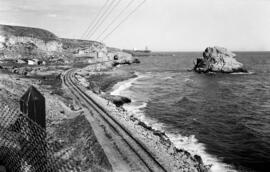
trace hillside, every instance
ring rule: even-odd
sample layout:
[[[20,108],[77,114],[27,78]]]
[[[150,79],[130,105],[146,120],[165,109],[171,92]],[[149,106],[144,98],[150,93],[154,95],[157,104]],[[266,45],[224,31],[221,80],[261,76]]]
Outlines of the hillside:
[[[73,39],[61,38],[58,40],[60,40],[62,44],[62,49],[63,47],[64,51],[72,53],[75,55],[83,56],[87,55],[86,56],[92,53],[103,52],[103,53],[107,53],[107,48],[105,45],[105,44],[95,41],[85,40]]]
[[[57,40],[58,38],[56,35],[49,31],[43,29],[37,28],[28,27],[18,26],[4,25],[0,24],[0,35],[10,37],[10,36],[21,37],[30,37],[39,39],[47,42],[48,41]]]
[[[35,62],[29,62],[35,64],[82,64],[87,64],[102,61],[115,60],[114,65],[123,64],[129,64],[134,62],[138,62],[131,55],[120,50],[116,48],[108,47],[104,44],[100,42],[95,41],[74,39],[62,38],[57,37],[54,33],[43,29],[29,27],[15,26],[4,25],[0,25],[0,60],[10,60],[16,63],[12,66],[17,65],[17,60],[35,60]],[[18,61],[23,64],[25,62]]]
[[[84,40],[74,39],[60,38],[61,41],[63,45],[63,48],[66,49],[82,48],[85,48],[93,45],[98,46],[102,46],[104,47],[105,45],[101,43],[96,41]]]
[[[30,59],[34,58],[41,59],[55,59],[64,57],[69,58],[80,56],[89,56],[89,54],[94,53],[96,54],[101,52],[105,55],[107,52],[107,47],[103,44],[95,41],[83,40],[72,39],[60,38],[53,33],[49,31],[43,29],[30,27],[16,26],[4,25],[0,25],[0,59]]]

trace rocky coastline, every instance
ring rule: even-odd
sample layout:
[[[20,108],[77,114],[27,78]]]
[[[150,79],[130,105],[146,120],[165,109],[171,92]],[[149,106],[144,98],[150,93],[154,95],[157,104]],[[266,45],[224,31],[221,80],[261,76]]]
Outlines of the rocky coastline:
[[[50,32],[42,29],[0,25],[0,54],[1,72],[5,74],[6,78],[2,78],[5,83],[11,76],[15,77],[10,81],[15,83],[22,82],[22,85],[15,87],[19,90],[26,89],[29,83],[36,85],[45,95],[47,102],[47,121],[48,135],[51,135],[57,145],[59,137],[63,142],[63,149],[70,149],[75,151],[68,156],[73,157],[78,160],[83,170],[88,170],[111,171],[111,165],[101,147],[98,143],[95,135],[92,131],[91,127],[84,115],[86,113],[84,107],[77,107],[81,104],[70,98],[66,88],[61,87],[61,81],[59,77],[63,71],[72,68],[80,68],[77,72],[76,76],[80,83],[95,100],[110,113],[139,140],[148,148],[158,161],[162,162],[168,171],[196,171],[201,172],[210,171],[211,165],[205,165],[200,156],[192,154],[182,149],[177,149],[164,132],[155,129],[126,111],[122,107],[123,103],[128,103],[133,100],[128,98],[119,96],[114,96],[109,94],[110,89],[117,83],[137,76],[133,73],[120,72],[114,69],[119,66],[139,63],[140,61],[129,54],[117,49],[110,48],[99,42],[82,40],[75,40],[59,38]],[[11,94],[14,90],[9,90],[8,93],[3,94],[3,100]],[[0,91],[4,91],[10,87],[5,85]],[[23,91],[16,93],[17,98]],[[38,61],[46,62],[39,65]],[[86,137],[76,137],[83,134]],[[72,133],[76,133],[75,137]],[[22,63],[24,61],[28,63]]]
[[[145,122],[126,111],[122,106],[123,103],[129,103],[130,99],[125,97],[113,96],[109,94],[113,85],[124,80],[134,77],[134,74],[123,74],[120,69],[116,71],[112,68],[103,67],[103,74],[105,73],[111,77],[104,77],[98,81],[95,80],[95,84],[100,86],[99,91],[100,92],[96,92],[97,89],[92,89],[88,86],[90,82],[91,75],[95,75],[101,71],[89,70],[90,69],[96,69],[96,66],[89,66],[85,68],[78,71],[76,76],[82,86],[89,90],[87,91],[96,101],[116,118],[122,125],[130,130],[134,135],[137,138],[143,142],[157,158],[159,160],[165,164],[167,169],[171,169],[168,171],[196,171],[203,172],[210,171],[211,167],[211,164],[204,164],[202,158],[198,155],[193,155],[184,149],[180,149],[176,148],[164,131],[160,131],[156,129],[149,125]],[[114,101],[122,98],[126,100],[121,104],[115,103]],[[111,85],[103,81],[105,80],[112,83]],[[110,81],[108,78],[112,78],[113,76],[115,79]],[[105,89],[104,85],[109,86]],[[129,76],[124,78],[123,75]],[[88,76],[85,74],[88,73]]]

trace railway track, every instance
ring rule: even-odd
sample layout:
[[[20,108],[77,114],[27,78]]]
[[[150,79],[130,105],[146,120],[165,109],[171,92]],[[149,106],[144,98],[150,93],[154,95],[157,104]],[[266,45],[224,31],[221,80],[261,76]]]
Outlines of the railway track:
[[[132,136],[131,132],[120,124],[120,123],[93,99],[92,97],[85,93],[85,91],[78,85],[74,76],[76,69],[72,69],[67,71],[66,71],[63,77],[63,83],[69,88],[71,92],[80,102],[84,102],[84,105],[88,108],[90,112],[93,112],[98,115],[98,118],[108,125],[120,139],[117,140],[123,143],[126,150],[126,154],[132,155],[136,162],[129,162],[132,164],[138,164],[140,167],[133,171],[142,171],[159,172],[163,172],[167,171],[163,165],[154,157],[142,143]]]

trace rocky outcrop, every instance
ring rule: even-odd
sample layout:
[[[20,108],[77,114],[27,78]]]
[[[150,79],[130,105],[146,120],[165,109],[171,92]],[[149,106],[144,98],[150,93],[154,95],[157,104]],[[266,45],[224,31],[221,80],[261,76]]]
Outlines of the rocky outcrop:
[[[62,50],[62,44],[58,37],[56,36],[52,33],[46,30],[37,28],[26,27],[18,26],[0,25],[0,49],[11,50],[17,50],[23,48],[28,52],[30,52],[37,49],[39,50],[46,51],[54,51],[61,52]]]
[[[114,66],[116,66],[122,64],[127,64],[140,63],[139,59],[136,58],[131,55],[131,54],[120,51],[116,52],[110,54],[111,58],[110,59],[114,60],[113,65]]]
[[[131,103],[131,100],[129,98],[121,96],[111,95],[107,95],[103,97],[108,100],[109,101],[110,101],[118,107],[122,106],[122,105],[127,103]]]
[[[239,62],[234,58],[237,55],[222,47],[207,47],[203,53],[203,57],[197,58],[194,62],[194,71],[201,73],[216,72],[226,73],[243,72],[247,72],[247,70],[245,69],[243,64]]]
[[[59,63],[74,62],[81,62],[92,63],[108,61],[114,61],[114,65],[125,64],[138,63],[138,60],[134,59],[130,54],[126,53],[119,49],[106,47],[106,45],[100,42],[87,40],[67,39],[63,38],[59,38],[51,32],[43,29],[28,27],[17,26],[3,25],[0,24],[0,59],[31,59],[35,58],[40,59],[47,60],[52,63],[59,62]],[[117,60],[113,60],[116,55],[118,58]]]
[[[71,52],[74,56],[79,57],[90,57],[96,59],[106,60],[107,48],[105,45],[105,44],[99,42],[86,40],[80,40],[70,39],[60,38],[61,41],[63,45],[63,49],[68,52]]]
[[[40,50],[45,51],[56,51],[61,52],[62,50],[62,44],[60,41],[56,40],[45,41],[37,38],[27,37],[19,37],[11,36],[9,37],[5,37],[5,39],[1,39],[1,40],[5,40],[0,42],[2,45],[2,47],[6,47],[6,48],[10,49],[17,46],[18,47],[22,47],[23,45],[26,49],[29,47],[33,47]]]

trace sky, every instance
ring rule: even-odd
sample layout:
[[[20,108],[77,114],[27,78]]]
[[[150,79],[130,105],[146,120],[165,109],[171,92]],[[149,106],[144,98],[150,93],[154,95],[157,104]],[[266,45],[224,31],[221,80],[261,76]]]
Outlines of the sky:
[[[149,49],[156,51],[202,51],[209,46],[222,46],[235,51],[270,51],[270,0],[146,0],[146,2],[117,29],[104,40],[105,45],[120,48],[129,48],[144,49],[147,45]],[[125,10],[123,14],[113,25],[109,25],[112,21],[131,0],[111,0],[119,3],[101,26],[97,28],[95,33],[92,37],[83,35],[89,25],[92,24],[103,5],[107,0],[0,0],[0,23],[5,24],[26,26],[43,28],[51,31],[60,37],[73,38],[94,39],[103,32],[106,27],[109,26],[108,33],[136,7],[144,0],[135,0],[129,8]]]

